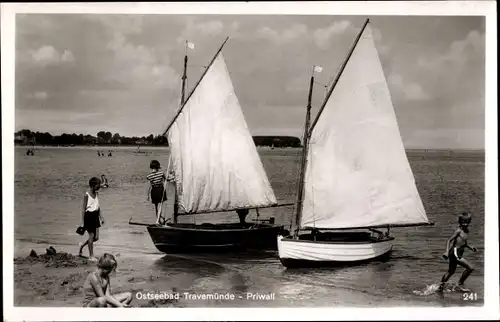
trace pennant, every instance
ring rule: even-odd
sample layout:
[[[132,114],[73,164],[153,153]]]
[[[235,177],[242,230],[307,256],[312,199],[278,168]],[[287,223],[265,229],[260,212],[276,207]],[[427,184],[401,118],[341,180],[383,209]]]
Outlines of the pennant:
[[[195,43],[187,42],[187,47],[193,50],[194,50],[195,45],[193,44]]]
[[[314,71],[320,73],[322,72],[323,68],[319,66],[314,66]]]

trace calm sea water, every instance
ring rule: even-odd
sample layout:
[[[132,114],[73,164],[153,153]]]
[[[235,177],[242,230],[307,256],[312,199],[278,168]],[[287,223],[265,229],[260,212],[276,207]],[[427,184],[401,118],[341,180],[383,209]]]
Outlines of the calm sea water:
[[[281,265],[275,252],[245,255],[165,255],[157,251],[144,227],[128,225],[129,218],[148,223],[155,221],[153,205],[146,200],[147,184],[145,180],[151,159],[157,159],[166,167],[168,149],[143,149],[148,155],[136,155],[133,148],[113,148],[113,157],[97,157],[97,148],[39,148],[34,156],[25,156],[25,148],[17,147],[15,151],[15,251],[17,255],[26,255],[31,248],[40,249],[52,245],[66,251],[77,252],[77,243],[84,238],[75,234],[82,205],[82,199],[90,177],[105,174],[111,187],[100,192],[101,207],[107,223],[101,228],[101,238],[96,247],[96,254],[108,251],[119,253],[125,264],[119,267],[119,274],[141,274],[145,276],[157,276],[153,286],[159,290],[172,287],[193,292],[229,292],[241,294],[248,292],[275,292],[276,300],[271,302],[245,302],[244,306],[354,306],[428,305],[437,306],[464,305],[482,305],[484,285],[484,155],[467,152],[462,153],[422,152],[409,154],[410,161],[429,219],[437,224],[433,227],[403,228],[391,230],[396,238],[391,260],[344,268],[287,270]],[[447,239],[456,227],[456,214],[467,209],[474,214],[469,243],[479,248],[477,253],[467,252],[466,257],[477,268],[467,281],[467,286],[478,294],[478,302],[463,301],[461,294],[418,296],[412,292],[437,282],[447,269],[447,264],[441,257]],[[299,151],[291,149],[260,149],[260,156],[279,202],[294,202],[298,170]],[[238,220],[233,213],[182,217],[183,222],[228,222]],[[260,210],[261,217],[274,216],[277,223],[290,224],[292,207]],[[204,302],[200,305],[227,306],[242,304]],[[456,282],[463,269],[459,268],[451,281]]]

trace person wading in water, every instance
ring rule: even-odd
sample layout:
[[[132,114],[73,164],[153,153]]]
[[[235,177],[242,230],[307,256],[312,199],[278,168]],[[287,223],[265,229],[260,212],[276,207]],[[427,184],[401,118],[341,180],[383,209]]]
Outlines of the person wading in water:
[[[448,281],[455,272],[458,264],[466,269],[459,280],[458,285],[459,289],[464,290],[463,286],[465,281],[474,270],[474,267],[462,256],[467,248],[475,252],[478,250],[474,247],[470,246],[467,241],[469,230],[469,226],[471,222],[471,215],[465,211],[458,217],[459,227],[448,240],[446,246],[446,250],[443,257],[449,261],[449,268],[442,278],[438,291],[442,291],[446,282]]]
[[[88,239],[82,244],[80,244],[79,251],[79,255],[82,256],[83,248],[88,245],[89,253],[89,259],[94,261],[98,260],[94,256],[93,247],[95,242],[99,240],[99,229],[104,222],[98,196],[98,191],[101,186],[101,180],[96,177],[92,177],[89,181],[89,185],[90,189],[84,194],[80,228],[83,227],[83,230],[88,232]]]

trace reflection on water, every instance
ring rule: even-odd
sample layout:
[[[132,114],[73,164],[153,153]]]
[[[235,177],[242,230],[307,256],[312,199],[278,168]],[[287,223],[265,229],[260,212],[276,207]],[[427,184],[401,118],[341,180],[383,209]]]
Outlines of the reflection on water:
[[[114,150],[113,157],[97,157],[95,150],[84,148],[53,148],[39,149],[34,156],[25,156],[23,148],[17,148],[15,159],[15,249],[17,253],[27,254],[31,248],[44,248],[50,245],[76,252],[78,242],[84,238],[74,233],[80,218],[81,202],[90,177],[105,174],[111,187],[100,191],[101,207],[107,223],[100,230],[100,239],[96,246],[97,255],[105,251],[120,254],[119,273],[129,277],[136,273],[142,276],[144,289],[169,290],[173,288],[188,292],[230,292],[242,297],[232,302],[188,302],[188,306],[301,306],[392,305],[480,305],[483,301],[463,303],[460,296],[448,295],[417,296],[412,292],[437,282],[447,269],[447,264],[441,257],[446,241],[456,227],[456,217],[453,213],[469,210],[474,213],[469,242],[480,250],[476,253],[467,252],[466,256],[477,268],[467,282],[481,300],[483,295],[484,175],[484,161],[480,158],[426,156],[410,157],[418,188],[431,221],[436,223],[435,227],[393,229],[392,233],[396,238],[390,259],[356,266],[306,269],[287,269],[282,266],[275,252],[254,252],[243,254],[165,255],[157,251],[144,227],[127,225],[130,217],[139,222],[151,222],[155,220],[154,207],[146,198],[147,184],[145,179],[151,159],[158,159],[166,167],[168,152],[163,149],[150,149],[151,155],[136,155],[122,148]],[[294,201],[298,159],[298,150],[260,150],[264,165],[278,199],[282,203]],[[181,217],[181,222],[229,222],[238,220],[233,212],[217,214]],[[290,224],[292,208],[264,208],[260,212],[261,217],[275,216],[277,223]],[[246,301],[246,293],[275,293],[275,301]],[[167,212],[171,212],[172,202],[171,197],[167,202]],[[458,279],[461,272],[460,268],[452,280]]]

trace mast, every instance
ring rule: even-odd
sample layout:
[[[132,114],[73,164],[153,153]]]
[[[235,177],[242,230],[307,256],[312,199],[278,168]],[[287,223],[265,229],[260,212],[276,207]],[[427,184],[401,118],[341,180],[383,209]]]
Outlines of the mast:
[[[329,91],[325,98],[321,107],[312,124],[308,134],[310,136],[322,113],[326,105],[342,74],[359,41],[365,29],[369,22],[369,19],[367,19],[364,24],[361,30],[357,36],[350,50],[339,71]]]
[[[186,46],[184,60],[184,67],[182,79],[181,99],[180,104],[181,102],[181,107],[184,103],[185,97],[185,88],[187,76],[187,64],[188,60],[187,51],[187,40],[186,42]]]
[[[305,170],[308,150],[309,140],[309,128],[311,107],[312,95],[313,88],[314,82],[314,65],[313,67],[313,71],[311,76],[309,89],[308,100],[306,111],[306,116],[304,128],[303,143],[303,147],[301,160],[300,177],[298,186],[297,199],[297,206],[295,218],[295,228],[294,237],[298,238],[300,223],[302,212],[302,204],[303,200],[304,186]]]
[[[187,64],[188,60],[187,51],[187,40],[185,46],[184,66],[182,79],[181,98],[180,102],[181,106],[184,104],[185,98],[185,91],[187,76]],[[175,185],[174,209],[174,213],[173,222],[176,223],[178,222],[178,196],[177,185]]]

